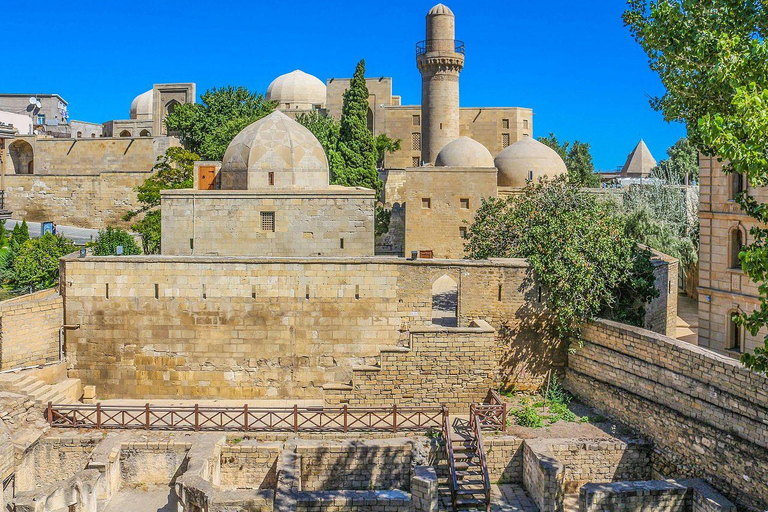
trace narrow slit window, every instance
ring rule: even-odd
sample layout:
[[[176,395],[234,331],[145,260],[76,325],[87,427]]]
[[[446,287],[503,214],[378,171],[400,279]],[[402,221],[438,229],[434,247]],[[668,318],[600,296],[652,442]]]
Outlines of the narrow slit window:
[[[159,285],[160,284],[156,283],[154,285],[154,297],[155,299],[159,299]]]
[[[340,238],[340,249],[344,249],[344,238]]]
[[[466,239],[467,237],[467,227],[465,226],[460,226],[459,229],[459,234],[462,239]]]
[[[105,284],[105,298],[108,299],[109,299],[109,284]]]
[[[205,299],[207,298],[206,286],[204,283],[202,286],[202,298]]]
[[[310,299],[310,289],[309,285],[306,285],[305,288],[305,299],[308,300]]]
[[[355,290],[355,299],[359,299],[360,297],[360,286],[358,285],[356,285]]]
[[[497,295],[497,299],[499,302],[502,301],[502,284],[499,284],[498,287]]]
[[[275,173],[273,172],[269,172],[268,175],[268,182],[269,186],[274,186],[275,184]]]
[[[190,250],[194,250],[194,239],[192,238],[190,238],[189,241]]]

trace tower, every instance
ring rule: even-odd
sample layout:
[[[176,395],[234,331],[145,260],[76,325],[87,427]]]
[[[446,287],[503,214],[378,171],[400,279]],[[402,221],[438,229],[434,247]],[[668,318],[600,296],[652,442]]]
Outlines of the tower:
[[[426,17],[426,39],[416,44],[417,66],[422,76],[422,90],[421,113],[422,121],[421,156],[422,162],[434,164],[438,153],[446,144],[459,137],[460,118],[459,103],[459,76],[464,64],[464,43],[455,39],[455,18],[453,12],[443,4],[438,4],[431,9]]]

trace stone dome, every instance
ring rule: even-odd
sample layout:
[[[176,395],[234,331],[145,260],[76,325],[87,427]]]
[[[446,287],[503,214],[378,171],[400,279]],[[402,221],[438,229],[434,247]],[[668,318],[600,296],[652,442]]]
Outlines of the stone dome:
[[[269,85],[266,94],[266,99],[278,102],[280,108],[289,109],[310,109],[314,105],[326,105],[326,85],[319,79],[300,70],[296,70],[278,77]]]
[[[253,123],[242,130],[230,143],[223,158],[221,171],[223,189],[255,189],[276,188],[323,189],[329,187],[329,168],[327,158],[321,145],[317,139],[308,129],[279,111],[275,112]]]
[[[494,161],[493,157],[487,148],[480,143],[469,137],[463,136],[445,145],[439,153],[436,158],[435,166],[450,167],[475,167],[490,168],[494,167]]]
[[[438,15],[447,15],[454,16],[454,13],[448,7],[441,3],[440,3],[431,8],[427,16]]]
[[[130,119],[152,119],[153,113],[153,90],[149,90],[135,97],[130,106]]]
[[[554,177],[568,172],[563,160],[555,151],[544,144],[528,136],[524,136],[522,139],[509,146],[496,156],[494,163],[498,170],[498,186],[505,187],[524,187],[527,180],[536,180],[542,176]]]

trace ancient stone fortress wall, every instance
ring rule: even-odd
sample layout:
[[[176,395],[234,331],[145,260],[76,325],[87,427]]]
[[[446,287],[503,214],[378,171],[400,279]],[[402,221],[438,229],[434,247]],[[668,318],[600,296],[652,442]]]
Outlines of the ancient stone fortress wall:
[[[59,330],[63,323],[63,300],[56,289],[49,289],[0,302],[0,370],[4,371],[55,362],[59,360]]]
[[[409,330],[432,325],[433,286],[441,277],[453,282],[458,326],[462,327],[479,318],[514,335],[506,339],[499,368],[518,379],[521,387],[538,385],[553,365],[565,363],[565,349],[539,334],[537,323],[541,305],[528,277],[528,265],[522,260],[467,261],[463,260],[410,261],[396,258],[319,258],[85,257],[66,257],[62,264],[66,323],[81,324],[80,329],[67,332],[67,356],[72,365],[72,375],[96,385],[101,397],[223,397],[321,398],[323,385],[352,384],[354,367],[379,365],[388,372],[382,351],[408,347]],[[458,362],[474,356],[463,333],[452,344],[425,335],[413,343],[419,348],[443,345]],[[377,391],[393,396],[393,390],[413,382],[412,374]],[[432,403],[453,399],[453,388],[429,397]],[[490,351],[480,332],[477,351]],[[487,387],[472,400],[482,399]],[[424,374],[424,380],[440,378]]]
[[[137,207],[135,187],[143,183],[149,174],[145,172],[116,172],[82,175],[6,175],[4,179],[5,185],[5,209],[10,210],[14,218],[36,222],[53,221],[61,225],[68,225],[101,230],[107,226],[118,226],[127,227],[131,223],[123,221],[123,215]]]
[[[602,512],[608,510],[615,512],[627,512],[651,510],[657,512],[735,512],[736,508],[732,503],[715,491],[702,480],[697,479],[683,480],[673,480],[637,482],[621,482],[606,484],[586,484],[580,491],[579,511],[584,512]]]
[[[256,191],[250,190],[224,191],[174,190],[162,192],[162,253],[169,255],[211,255],[246,256],[256,254],[267,254],[277,256],[372,256],[374,251],[373,239],[375,191],[367,189],[332,186],[325,190]]]
[[[652,261],[654,268],[655,286],[661,295],[646,306],[646,313],[644,321],[644,328],[665,335],[674,335],[677,323],[678,282],[679,264],[677,259],[651,249],[652,255]]]
[[[570,390],[591,405],[606,412],[653,441],[655,452],[652,462],[654,472],[667,477],[704,477],[718,490],[743,508],[764,510],[768,505],[768,378],[748,371],[737,361],[711,351],[641,329],[606,321],[598,321],[584,327],[582,333],[583,345],[570,354],[566,383]]]

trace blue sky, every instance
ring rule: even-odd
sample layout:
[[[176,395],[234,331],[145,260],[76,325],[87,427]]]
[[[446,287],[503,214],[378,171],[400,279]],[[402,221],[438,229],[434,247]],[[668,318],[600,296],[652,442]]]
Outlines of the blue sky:
[[[395,90],[407,105],[420,102],[420,77],[415,65],[414,43],[424,38],[425,15],[434,1],[392,0],[388,2],[338,1],[250,1],[86,0],[66,2],[43,0],[31,4],[17,1],[5,2],[0,29],[10,46],[0,77],[0,92],[59,93],[70,103],[70,118],[96,122],[127,118],[131,99],[156,83],[194,81],[199,93],[210,87],[232,84],[263,92],[274,77],[298,68],[322,78],[351,76],[358,59],[366,58],[368,76],[392,76]],[[466,106],[520,106],[534,108],[534,136],[553,132],[562,139],[590,142],[597,169],[609,170],[621,165],[642,136],[658,161],[664,158],[666,149],[685,133],[684,126],[666,124],[661,115],[649,108],[648,97],[664,92],[660,80],[648,69],[646,57],[619,19],[625,3],[621,0],[531,2],[519,0],[448,0],[447,4],[457,16],[457,37],[467,44],[466,65],[461,77],[461,105]]]

